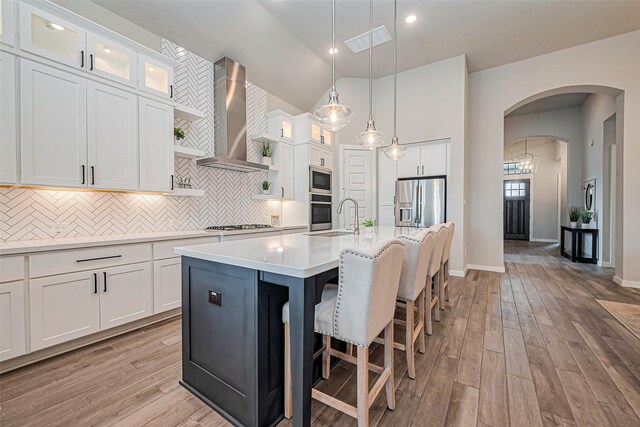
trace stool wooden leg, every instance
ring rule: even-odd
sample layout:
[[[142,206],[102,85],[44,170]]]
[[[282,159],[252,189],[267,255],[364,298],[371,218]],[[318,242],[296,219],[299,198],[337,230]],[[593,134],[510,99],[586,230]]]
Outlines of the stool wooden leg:
[[[290,325],[287,323],[284,324],[285,342],[285,347],[284,356],[285,360],[284,369],[285,373],[284,386],[284,416],[289,420],[292,416],[292,390],[291,367],[290,330]]]
[[[425,321],[425,310],[426,290],[423,290],[418,297],[418,325],[421,325],[424,329]],[[418,337],[418,350],[424,354],[426,350],[425,336],[423,330],[420,330]]]
[[[443,273],[444,269],[441,265],[441,267],[437,275],[438,276],[439,296],[440,308],[441,310],[445,310],[446,306],[445,296],[444,275]]]
[[[436,321],[440,321],[441,299],[439,284],[439,275],[437,272],[433,279],[434,280],[433,285],[433,290],[435,294],[436,303],[435,308],[435,319]]]
[[[353,344],[351,343],[347,343],[347,354],[351,356],[353,356]]]
[[[406,355],[407,363],[408,374],[409,378],[414,379],[416,374],[415,370],[414,351],[414,342],[413,338],[414,328],[414,301],[406,301],[406,323],[405,328],[406,334],[405,351]],[[386,333],[385,338],[386,340]]]
[[[329,379],[330,375],[330,359],[331,337],[327,336],[323,336],[323,342],[325,349],[322,354],[322,375],[324,379]]]
[[[425,286],[426,302],[425,308],[426,314],[426,321],[425,319],[426,325],[425,330],[428,335],[432,335],[432,329],[433,325],[432,322],[432,309],[431,305],[432,297],[432,290],[431,281],[428,277],[426,288]]]
[[[357,346],[357,417],[358,427],[369,427],[369,371],[368,367],[369,363],[369,355],[368,348],[366,347]]]
[[[387,405],[389,409],[394,410],[395,408],[395,398],[394,353],[394,323],[392,320],[385,329],[384,335],[385,339],[384,354],[384,367],[390,369],[391,371],[390,377],[386,380],[385,388],[387,400]]]

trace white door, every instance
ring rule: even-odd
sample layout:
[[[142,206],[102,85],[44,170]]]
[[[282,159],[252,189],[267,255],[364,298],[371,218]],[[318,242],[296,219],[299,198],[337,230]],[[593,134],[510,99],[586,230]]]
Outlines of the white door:
[[[139,126],[140,144],[139,148],[140,158],[140,190],[147,191],[169,191],[173,189],[174,158],[173,149],[173,128],[174,118],[172,106],[141,97],[139,101]]]
[[[377,150],[378,164],[377,172],[378,178],[378,201],[379,205],[393,205],[394,203],[397,162],[388,158],[384,153],[383,148]]]
[[[422,146],[420,154],[421,164],[421,176],[430,176],[447,175],[447,144],[441,143],[437,144],[430,144]]]
[[[11,46],[15,46],[15,0],[0,0],[0,42],[4,43]]]
[[[87,85],[88,144],[89,186],[93,188],[123,190],[138,190],[139,173],[138,144],[138,97],[134,94],[88,80]]]
[[[397,178],[410,178],[414,177],[421,176],[420,169],[421,165],[420,150],[420,146],[409,146],[406,151],[404,156],[397,161]]]
[[[56,16],[40,10],[30,5],[20,2],[20,48],[30,52],[76,68],[86,68],[87,60],[85,45],[86,38],[84,29],[76,25],[61,19]]]
[[[19,281],[0,284],[0,361],[4,361],[26,353],[26,346],[25,313],[24,291],[25,281]]]
[[[156,60],[144,55],[139,55],[139,88],[144,91],[168,98],[173,98],[174,94],[173,85],[173,68]]]
[[[294,165],[293,163],[294,159],[293,148],[291,145],[284,143],[280,143],[278,150],[278,156],[279,172],[277,172],[276,187],[274,190],[275,194],[285,199],[294,199]]]
[[[372,162],[373,152],[365,149],[343,149],[343,167],[342,174],[343,180],[342,197],[350,197],[357,201],[359,210],[358,215],[360,222],[365,218],[371,218],[375,217],[373,210],[373,197]],[[352,228],[355,222],[355,208],[352,202],[345,202],[346,210],[340,216],[340,226],[343,228]]]
[[[63,71],[22,59],[20,64],[21,112],[21,146],[22,184],[59,186],[57,187],[87,187],[87,170],[86,79]]]
[[[13,184],[17,183],[17,161],[16,108],[16,90],[15,67],[15,56],[0,51],[0,91],[1,95],[0,102],[0,183]]]
[[[89,57],[88,71],[90,72],[130,86],[136,87],[138,79],[137,64],[137,55],[135,51],[110,40],[107,38],[88,32],[87,35],[87,49]]]
[[[380,214],[380,219],[379,217],[378,225],[383,226],[395,226],[395,205],[381,205],[379,210]]]
[[[153,287],[151,279],[151,266],[149,262],[109,268],[101,272],[99,291],[100,295],[100,320],[101,330],[107,329],[149,316],[153,313]]]
[[[166,311],[181,306],[181,257],[154,261],[154,284],[153,288],[154,300],[154,314]]]
[[[100,330],[100,303],[97,272],[80,272],[30,280],[30,333],[31,351],[37,350],[97,332]]]

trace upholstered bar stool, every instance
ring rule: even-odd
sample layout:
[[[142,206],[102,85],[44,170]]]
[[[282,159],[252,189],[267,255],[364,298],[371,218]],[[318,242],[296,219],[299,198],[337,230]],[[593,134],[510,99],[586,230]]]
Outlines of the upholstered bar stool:
[[[435,232],[435,244],[429,264],[426,280],[427,299],[428,303],[426,309],[426,331],[428,335],[432,335],[432,311],[435,306],[435,320],[439,322],[440,318],[441,300],[442,296],[440,293],[440,269],[442,256],[447,236],[447,230],[439,224],[419,232],[414,236],[418,237],[420,233]]]
[[[440,294],[444,300],[442,301],[449,301],[449,261],[452,242],[455,230],[455,224],[452,222],[448,222],[444,224],[443,228],[447,230],[447,238],[444,246],[440,269],[440,276],[439,280],[440,284]],[[443,302],[440,309],[444,309],[446,304]]]
[[[312,390],[312,397],[344,413],[357,419],[359,426],[369,426],[369,409],[384,385],[387,397],[387,406],[391,409],[395,408],[394,366],[393,355],[393,319],[397,294],[403,261],[404,245],[399,239],[385,239],[376,242],[370,250],[352,249],[343,250],[340,255],[338,287],[327,285],[323,291],[321,302],[316,305],[314,327],[316,332],[323,334],[323,376],[328,379],[330,357],[334,356],[357,365],[357,408],[315,389]],[[285,417],[290,418],[292,414],[291,399],[291,389],[289,307],[287,302],[283,308],[283,321],[285,325]],[[369,346],[383,330],[385,339],[384,350],[384,367],[369,364]],[[331,348],[331,337],[355,345],[357,349],[356,358]],[[369,369],[381,375],[369,391]]]

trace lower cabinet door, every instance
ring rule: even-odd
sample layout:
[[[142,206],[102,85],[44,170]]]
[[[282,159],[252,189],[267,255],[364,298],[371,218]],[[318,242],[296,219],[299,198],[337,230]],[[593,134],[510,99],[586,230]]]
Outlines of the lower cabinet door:
[[[100,272],[98,293],[100,294],[100,320],[101,330],[107,329],[137,320],[151,315],[153,310],[153,292],[151,278],[151,262],[146,262],[109,268]]]
[[[160,313],[181,306],[181,257],[176,257],[157,261],[154,261],[154,284],[153,288],[154,300],[154,314]]]
[[[380,205],[380,218],[378,224],[380,226],[395,226],[395,205]]]
[[[23,280],[19,281],[0,284],[0,361],[4,361],[25,354],[26,350],[26,344],[24,290],[25,284]]]
[[[37,350],[97,332],[100,330],[100,302],[98,276],[98,272],[81,272],[77,273],[59,275],[30,280],[30,333],[31,351]]]

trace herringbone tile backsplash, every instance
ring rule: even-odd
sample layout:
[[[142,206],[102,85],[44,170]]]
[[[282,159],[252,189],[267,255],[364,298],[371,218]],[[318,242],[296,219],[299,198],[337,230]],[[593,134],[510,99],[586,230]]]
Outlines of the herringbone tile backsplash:
[[[205,197],[178,197],[154,195],[96,192],[34,190],[0,188],[0,238],[4,240],[19,240],[58,237],[68,237],[199,229],[212,225],[268,222],[271,214],[281,214],[280,202],[252,201],[251,196],[260,192],[260,184],[266,177],[266,173],[243,173],[196,166],[193,160],[176,158],[176,176],[191,176],[193,188],[205,189]],[[209,155],[213,154],[214,134],[213,111],[213,64],[167,40],[163,40],[162,49],[164,54],[178,61],[179,65],[175,71],[176,102],[202,110],[207,114],[204,119],[195,122],[175,121],[185,132],[186,138],[179,144],[204,150]],[[247,136],[266,131],[267,91],[249,83],[247,89]],[[256,144],[249,142],[248,159],[256,162],[258,158]],[[62,231],[54,231],[54,224],[61,224]]]

